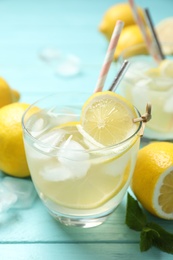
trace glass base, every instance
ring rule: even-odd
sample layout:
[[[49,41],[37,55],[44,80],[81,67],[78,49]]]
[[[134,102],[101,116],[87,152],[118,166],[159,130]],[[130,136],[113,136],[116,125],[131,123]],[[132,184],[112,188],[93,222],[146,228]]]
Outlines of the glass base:
[[[94,218],[86,218],[74,217],[76,218],[63,216],[58,215],[55,213],[49,211],[49,212],[55,219],[61,223],[66,226],[77,227],[86,228],[90,228],[95,227],[100,225],[104,222],[105,222],[107,218],[111,215],[111,213],[105,216]]]

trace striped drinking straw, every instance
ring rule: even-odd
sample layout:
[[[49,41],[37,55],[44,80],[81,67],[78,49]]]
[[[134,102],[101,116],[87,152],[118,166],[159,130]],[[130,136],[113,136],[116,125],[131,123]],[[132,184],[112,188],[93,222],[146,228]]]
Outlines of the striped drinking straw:
[[[155,61],[160,62],[161,60],[161,58],[159,54],[155,48],[153,46],[153,42],[150,36],[147,31],[144,23],[139,13],[136,5],[134,0],[128,0],[130,6],[135,20],[139,27],[143,36],[145,42],[148,50],[150,54],[155,60]]]
[[[120,20],[118,20],[116,24],[113,32],[112,35],[108,48],[104,61],[99,77],[97,82],[96,87],[94,92],[98,92],[102,91],[109,69],[114,57],[114,53],[120,36],[122,29],[124,25],[124,23]]]

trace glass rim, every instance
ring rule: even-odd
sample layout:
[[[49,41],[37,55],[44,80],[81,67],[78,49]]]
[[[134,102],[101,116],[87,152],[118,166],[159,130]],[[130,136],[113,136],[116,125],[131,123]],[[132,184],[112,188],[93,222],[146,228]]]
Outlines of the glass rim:
[[[125,48],[120,52],[119,57],[123,56],[124,53],[128,51],[132,50],[136,48],[145,47],[147,52],[148,53],[144,53],[144,55],[150,55],[150,53],[149,53],[145,42],[140,42],[142,43],[137,43],[132,45]],[[168,42],[162,42],[161,45],[162,47],[167,46],[172,46],[172,44]],[[168,55],[172,56],[173,54],[165,54],[166,56],[170,56]],[[142,55],[142,53],[141,53],[137,54],[133,56]]]
[[[45,148],[52,148],[52,149],[57,151],[61,149],[61,150],[65,150],[65,147],[64,149],[59,147],[54,146],[44,143],[32,135],[25,125],[25,118],[28,112],[38,103],[42,101],[55,96],[55,95],[59,95],[59,93],[54,93],[47,96],[45,96],[36,100],[34,103],[30,104],[28,108],[27,108],[22,116],[21,122],[23,131],[27,134],[30,139]],[[132,139],[140,130],[142,126],[142,121],[138,122],[138,124],[139,124],[137,128],[129,137],[122,141],[118,143],[112,145],[95,148],[89,149],[87,149],[81,152],[83,152],[90,153],[94,152],[111,150],[116,148],[117,147],[121,146]],[[68,149],[68,151],[75,152],[80,152],[82,151],[79,149]],[[138,116],[140,117],[141,115],[138,109],[133,105]],[[88,94],[88,92],[80,92],[80,94]],[[76,107],[73,105],[69,105],[69,107]],[[40,151],[43,153],[44,153],[44,151]],[[62,92],[60,93],[64,93],[66,92]],[[72,91],[71,94],[73,93]]]

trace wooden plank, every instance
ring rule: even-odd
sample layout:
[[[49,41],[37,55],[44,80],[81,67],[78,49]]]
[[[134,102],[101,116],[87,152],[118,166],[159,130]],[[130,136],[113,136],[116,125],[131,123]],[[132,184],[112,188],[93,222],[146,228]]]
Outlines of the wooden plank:
[[[8,211],[6,215],[0,215],[0,241],[3,243],[19,243],[26,242],[24,243],[47,242],[55,242],[59,243],[70,242],[70,243],[75,242],[77,243],[82,242],[106,242],[133,243],[131,242],[139,243],[139,233],[129,229],[125,224],[125,212],[126,208],[125,199],[121,204],[104,224],[95,228],[85,229],[70,227],[66,227],[59,223],[55,220],[49,214],[45,208],[42,204],[38,198],[33,207],[27,210],[15,211]],[[173,231],[172,221],[168,221],[160,220],[152,216],[148,215],[150,221],[154,221],[160,224],[172,233]]]
[[[88,244],[80,243],[78,244],[8,244],[0,245],[0,256],[1,260],[15,260],[13,259],[22,260],[68,260],[114,260],[127,260],[131,259],[144,260],[172,260],[172,255],[161,252],[155,248],[149,250],[149,251],[141,253],[137,244],[112,244],[107,243],[93,244]]]

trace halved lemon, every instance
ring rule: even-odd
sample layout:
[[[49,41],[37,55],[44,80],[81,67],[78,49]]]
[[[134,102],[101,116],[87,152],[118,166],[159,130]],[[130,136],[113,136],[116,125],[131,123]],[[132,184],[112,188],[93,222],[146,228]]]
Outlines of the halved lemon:
[[[113,92],[109,91],[105,91],[103,92],[99,92],[92,95],[85,103],[82,109],[81,120],[81,124],[85,132],[87,132],[91,137],[95,139],[95,141],[105,146],[111,146],[123,141],[132,135],[138,129],[138,124],[133,123],[133,119],[138,116],[133,106],[125,99],[121,96]]]
[[[173,219],[173,144],[166,142],[154,142],[142,148],[138,153],[138,157],[132,181],[132,189],[137,198],[142,205],[151,213],[158,217],[165,219]]]

